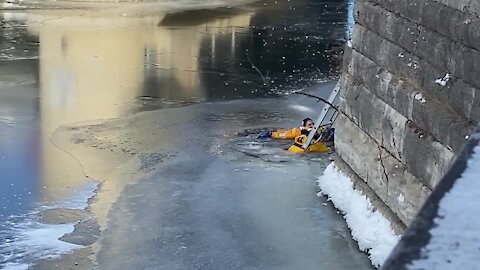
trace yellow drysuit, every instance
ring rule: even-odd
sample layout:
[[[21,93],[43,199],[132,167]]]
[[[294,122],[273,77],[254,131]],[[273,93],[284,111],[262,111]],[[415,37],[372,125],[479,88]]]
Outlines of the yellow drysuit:
[[[289,130],[279,130],[273,131],[271,137],[274,139],[281,139],[294,140],[294,139],[302,134],[302,129],[304,128],[293,128]]]

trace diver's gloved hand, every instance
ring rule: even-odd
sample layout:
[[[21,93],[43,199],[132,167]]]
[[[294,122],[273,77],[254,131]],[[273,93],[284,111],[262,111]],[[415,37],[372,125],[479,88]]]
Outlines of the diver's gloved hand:
[[[272,133],[271,131],[262,131],[258,134],[257,139],[261,139],[270,138]]]

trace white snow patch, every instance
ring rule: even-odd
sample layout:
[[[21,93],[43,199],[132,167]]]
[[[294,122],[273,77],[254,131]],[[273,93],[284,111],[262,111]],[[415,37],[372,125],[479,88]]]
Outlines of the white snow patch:
[[[478,269],[478,258],[480,258],[480,208],[477,203],[479,197],[480,185],[479,177],[480,173],[480,146],[475,146],[473,155],[467,162],[467,167],[460,178],[455,182],[452,188],[441,200],[439,204],[438,217],[434,219],[435,226],[429,232],[431,236],[430,241],[421,251],[421,258],[408,265],[408,269]]]
[[[398,197],[398,201],[401,203],[403,203],[405,200],[405,198],[403,194],[400,194]]]
[[[400,238],[394,234],[387,219],[379,212],[375,211],[369,199],[358,191],[353,189],[353,183],[349,178],[338,170],[334,163],[330,163],[325,170],[322,176],[318,178],[317,182],[321,190],[318,194],[320,196],[323,194],[328,196],[329,200],[331,200],[337,209],[341,210],[349,228],[350,228],[353,239],[357,241],[360,250],[368,252],[372,264],[376,267],[381,266]]]
[[[34,248],[38,248],[42,256],[55,256],[69,251],[79,246],[77,245],[58,240],[62,236],[73,231],[74,229],[74,224],[44,224],[38,223],[30,227],[18,228],[19,232],[18,240],[14,244],[18,246],[23,246],[29,249]],[[31,250],[26,250],[28,254]]]
[[[417,93],[414,95],[414,99],[420,101],[422,104],[427,102],[426,101],[426,100],[421,93]]]
[[[351,40],[348,40],[347,42],[347,46],[351,48],[353,48],[353,45]]]
[[[443,76],[445,77],[440,78],[435,80],[435,84],[436,83],[442,86],[446,86],[447,82],[452,78],[451,74],[447,73]]]
[[[0,222],[0,237],[3,241],[0,245],[0,269],[16,270],[19,269],[28,269],[30,263],[39,259],[43,259],[54,258],[81,247],[81,246],[69,243],[59,240],[64,234],[71,233],[74,229],[74,223],[64,224],[45,224],[40,222],[38,218],[38,213],[42,210],[54,208],[85,209],[88,204],[88,199],[92,197],[99,184],[93,181],[88,181],[84,186],[72,190],[73,194],[70,198],[62,202],[58,202],[50,205],[44,205],[27,214],[12,216],[6,220]]]
[[[0,256],[0,268],[4,268],[8,266],[12,269],[24,269],[25,261],[31,261],[39,259],[54,258],[62,254],[72,251],[73,249],[81,247],[77,245],[58,240],[64,235],[74,230],[74,224],[44,224],[31,220],[18,224],[12,223],[13,239],[6,241],[0,245],[0,249],[2,252]]]

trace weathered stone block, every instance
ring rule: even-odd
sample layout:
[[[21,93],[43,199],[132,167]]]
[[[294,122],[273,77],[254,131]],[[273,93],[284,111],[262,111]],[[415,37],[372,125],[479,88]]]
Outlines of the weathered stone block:
[[[407,52],[402,48],[379,36],[375,33],[362,26],[357,24],[355,27],[352,37],[353,43],[353,49],[356,50],[377,64],[403,79],[408,80],[411,85],[417,85],[420,89],[424,79],[423,61],[416,56]]]
[[[447,73],[442,73],[431,66],[425,66],[425,80],[423,83],[423,90],[436,98],[449,105],[460,115],[464,117],[470,121],[472,126],[476,126],[480,118],[480,90],[471,86],[456,78],[451,78],[443,86],[436,82],[446,76]]]
[[[335,129],[341,131],[338,135],[336,135],[335,141],[337,153],[354,171],[360,178],[362,178],[377,195],[381,199],[386,203],[387,193],[387,184],[383,174],[383,170],[379,162],[379,150],[378,145],[373,142],[360,128],[343,115],[340,115],[335,124]]]
[[[380,145],[386,149],[399,160],[403,160],[402,152],[404,147],[403,142],[404,136],[403,131],[408,119],[396,111],[372,93],[359,85],[355,85],[351,83],[350,77],[345,76],[341,83],[341,90],[340,95],[341,99],[340,108],[348,115],[352,117],[356,124],[366,132]]]
[[[454,152],[431,136],[427,131],[418,127],[414,122],[410,121],[397,111],[392,108],[382,100],[368,90],[362,85],[358,85],[352,82],[349,76],[344,75],[341,82],[340,109],[360,128],[369,135],[369,138],[388,152],[407,167],[409,171],[430,188],[434,187],[437,181],[446,171],[451,161],[454,156]],[[431,111],[435,113],[435,108],[431,107]],[[450,132],[447,128],[444,132],[448,133]]]
[[[357,22],[380,37],[387,40],[391,43],[404,49],[413,55],[418,56],[421,60],[416,63],[424,62],[428,65],[432,65],[441,70],[447,70],[455,76],[461,78],[470,84],[480,88],[480,79],[473,71],[480,67],[480,51],[467,47],[462,44],[436,32],[410,21],[391,12],[372,2],[361,2],[356,5]]]
[[[445,95],[438,95],[439,89],[444,87],[435,81],[445,76],[447,72],[436,69],[427,63],[404,51],[398,53],[396,61],[390,57],[386,61],[385,58],[378,57],[373,53],[368,51],[368,46],[362,45],[368,43],[369,36],[375,36],[375,34],[365,34],[369,31],[359,25],[357,32],[354,32],[354,48],[363,53],[368,57],[372,57],[375,59],[370,59],[372,63],[368,68],[371,68],[378,63],[381,67],[396,75],[402,80],[406,82],[413,87],[417,89],[422,89],[426,92],[448,104],[454,106],[454,110],[463,116],[471,120],[478,119],[477,117],[472,118],[471,110],[476,110],[477,106],[480,102],[477,98],[471,99],[470,96],[477,97],[479,94],[475,87],[467,85],[458,78],[452,77],[447,84],[448,86],[459,84],[459,87],[453,87],[463,93],[459,96],[463,96],[467,99],[460,102],[451,102],[451,100],[460,98],[449,90],[445,91]],[[382,46],[389,48],[381,50],[392,54],[397,52],[400,48],[385,40]],[[357,38],[363,38],[363,44],[358,45]],[[474,77],[475,72],[470,72],[470,76]],[[464,104],[472,104],[472,106],[465,107]],[[354,70],[358,70],[356,67]]]
[[[393,0],[360,0],[356,3],[371,1],[383,7],[389,11],[399,16],[403,17],[424,27],[432,30],[475,49],[480,50],[480,35],[478,35],[480,28],[480,21],[478,15],[470,12],[462,12],[463,9],[459,9],[453,5],[446,5],[436,0],[407,0],[403,1]],[[460,5],[464,5],[466,1],[451,0],[451,4],[455,1]],[[465,5],[471,7],[475,5]],[[470,0],[473,2],[478,0]]]
[[[344,50],[342,62],[342,69],[346,69],[348,67],[350,60],[353,48],[348,45],[347,44],[344,48]]]
[[[355,50],[351,53],[350,63],[345,65],[347,72],[353,75],[354,79],[363,81],[368,87],[372,91],[387,102],[393,105],[394,100],[400,99],[400,102],[395,102],[394,108],[403,114],[408,116],[411,111],[406,99],[402,97],[403,90],[408,89],[419,92],[420,91],[445,103],[441,107],[449,112],[449,106],[462,117],[471,121],[470,125],[475,126],[480,119],[480,90],[466,84],[460,79],[452,77],[447,81],[444,87],[436,81],[446,76],[447,72],[443,72],[433,67],[422,62],[412,64],[415,65],[423,65],[424,81],[420,82],[402,74],[396,67],[403,63],[410,68],[412,73],[417,71],[414,66],[410,65],[411,55],[405,52],[397,55],[398,63],[395,65],[387,67],[382,67],[370,59]],[[470,127],[463,135],[469,134],[471,127]],[[459,119],[459,122],[465,123],[465,119]],[[408,74],[408,72],[403,72],[403,74]]]
[[[405,94],[411,91],[412,87],[407,85],[404,81],[398,79],[398,77],[389,72],[385,69],[377,65],[372,61],[358,52],[353,50],[350,60],[350,64],[345,71],[352,76],[351,80],[356,83],[365,85],[370,91],[408,118],[412,110],[412,99],[411,95]]]
[[[405,132],[404,144],[407,149],[404,149],[403,153],[407,168],[429,188],[433,189],[444,174],[448,169],[456,154],[443,145],[426,134],[412,123],[408,123]]]
[[[465,46],[461,46],[454,51],[447,66],[447,70],[451,72],[454,75],[461,78],[466,82],[477,88],[480,88],[480,76],[477,75],[480,70],[480,51],[473,50]]]
[[[376,194],[368,185],[365,181],[358,176],[352,169],[341,157],[337,155],[334,159],[335,164],[337,168],[350,178],[353,184],[353,188],[358,191],[363,195],[367,196],[372,204],[375,210],[380,212],[390,223],[390,226],[394,232],[398,235],[402,235],[406,229],[406,225],[398,217],[398,215],[393,212]],[[426,187],[424,187],[423,191]]]
[[[388,0],[357,0],[356,5],[360,3],[361,2],[373,2],[389,10],[390,11],[394,11],[399,14],[405,12],[407,6],[405,2],[406,1]]]
[[[355,19],[357,23],[376,33],[383,38],[393,42],[406,49],[413,51],[415,47],[420,34],[421,27],[417,24],[401,17],[391,12],[372,2],[364,1],[360,1],[355,6],[356,15]]]
[[[461,45],[439,34],[424,28],[422,28],[415,50],[415,54],[424,59],[428,61],[431,65],[435,66],[438,70],[446,70],[450,62],[454,52],[454,51]]]
[[[359,84],[364,85],[367,89],[392,107],[407,118],[414,121],[416,125],[445,145],[456,151],[462,147],[464,142],[463,138],[470,133],[474,127],[471,122],[457,113],[454,109],[450,107],[448,101],[446,104],[437,100],[437,92],[430,91],[425,94],[422,89],[416,88],[405,82],[378,66],[372,61],[354,50],[351,57],[351,62],[347,67],[347,73],[353,76],[345,81],[351,80],[355,84]],[[361,91],[357,90],[357,95],[361,95]],[[465,101],[470,103],[473,101],[468,99]],[[480,103],[477,97],[476,104]],[[475,111],[480,111],[477,107]]]
[[[422,193],[428,188],[401,165],[394,159],[385,152],[382,152],[382,168],[384,168],[384,174],[387,179],[387,202],[386,202],[405,224],[410,224],[416,214],[427,198]]]
[[[465,0],[461,1],[457,0],[433,0],[442,4],[459,10],[465,12],[471,13],[479,17],[480,13],[480,1],[476,0]]]
[[[341,115],[336,123],[336,129],[343,131],[336,137],[336,144],[339,149],[338,154],[368,185],[377,195],[404,223],[408,225],[424,202],[429,189],[422,184],[422,183],[406,170],[405,166],[387,152],[381,148],[363,131],[346,117]]]
[[[421,100],[415,100],[412,112],[412,120],[415,124],[423,129],[425,133],[432,136],[437,140],[455,152],[460,151],[465,142],[465,136],[471,134],[474,128],[469,121],[458,116],[458,115],[454,110],[450,111],[444,108],[446,106],[430,96],[423,94]]]

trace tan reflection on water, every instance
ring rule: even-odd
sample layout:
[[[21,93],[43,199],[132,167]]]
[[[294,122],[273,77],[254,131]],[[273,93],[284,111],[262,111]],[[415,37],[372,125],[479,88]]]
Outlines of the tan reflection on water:
[[[136,17],[99,14],[91,11],[52,11],[27,14],[28,29],[31,33],[38,36],[40,43],[40,118],[42,130],[41,137],[42,150],[40,159],[42,171],[42,186],[43,196],[48,200],[61,199],[71,195],[71,191],[84,183],[85,179],[76,159],[84,165],[85,173],[97,178],[106,177],[107,172],[113,172],[118,164],[87,152],[74,152],[74,158],[64,151],[70,152],[70,147],[62,145],[63,151],[53,146],[52,135],[58,127],[80,122],[121,117],[144,91],[145,70],[152,67],[158,78],[168,80],[167,84],[175,86],[162,89],[150,89],[150,91],[170,91],[162,96],[184,99],[195,97],[201,99],[204,95],[198,71],[198,59],[200,47],[205,39],[215,45],[216,37],[222,34],[232,34],[232,50],[234,50],[235,32],[249,26],[251,14],[245,13],[217,18],[210,18],[207,22],[176,27],[159,25],[164,15]],[[113,183],[114,179],[99,179],[108,181],[103,185],[107,192],[102,194],[102,211],[104,215],[126,183]],[[104,224],[104,217],[100,217],[100,222]]]

